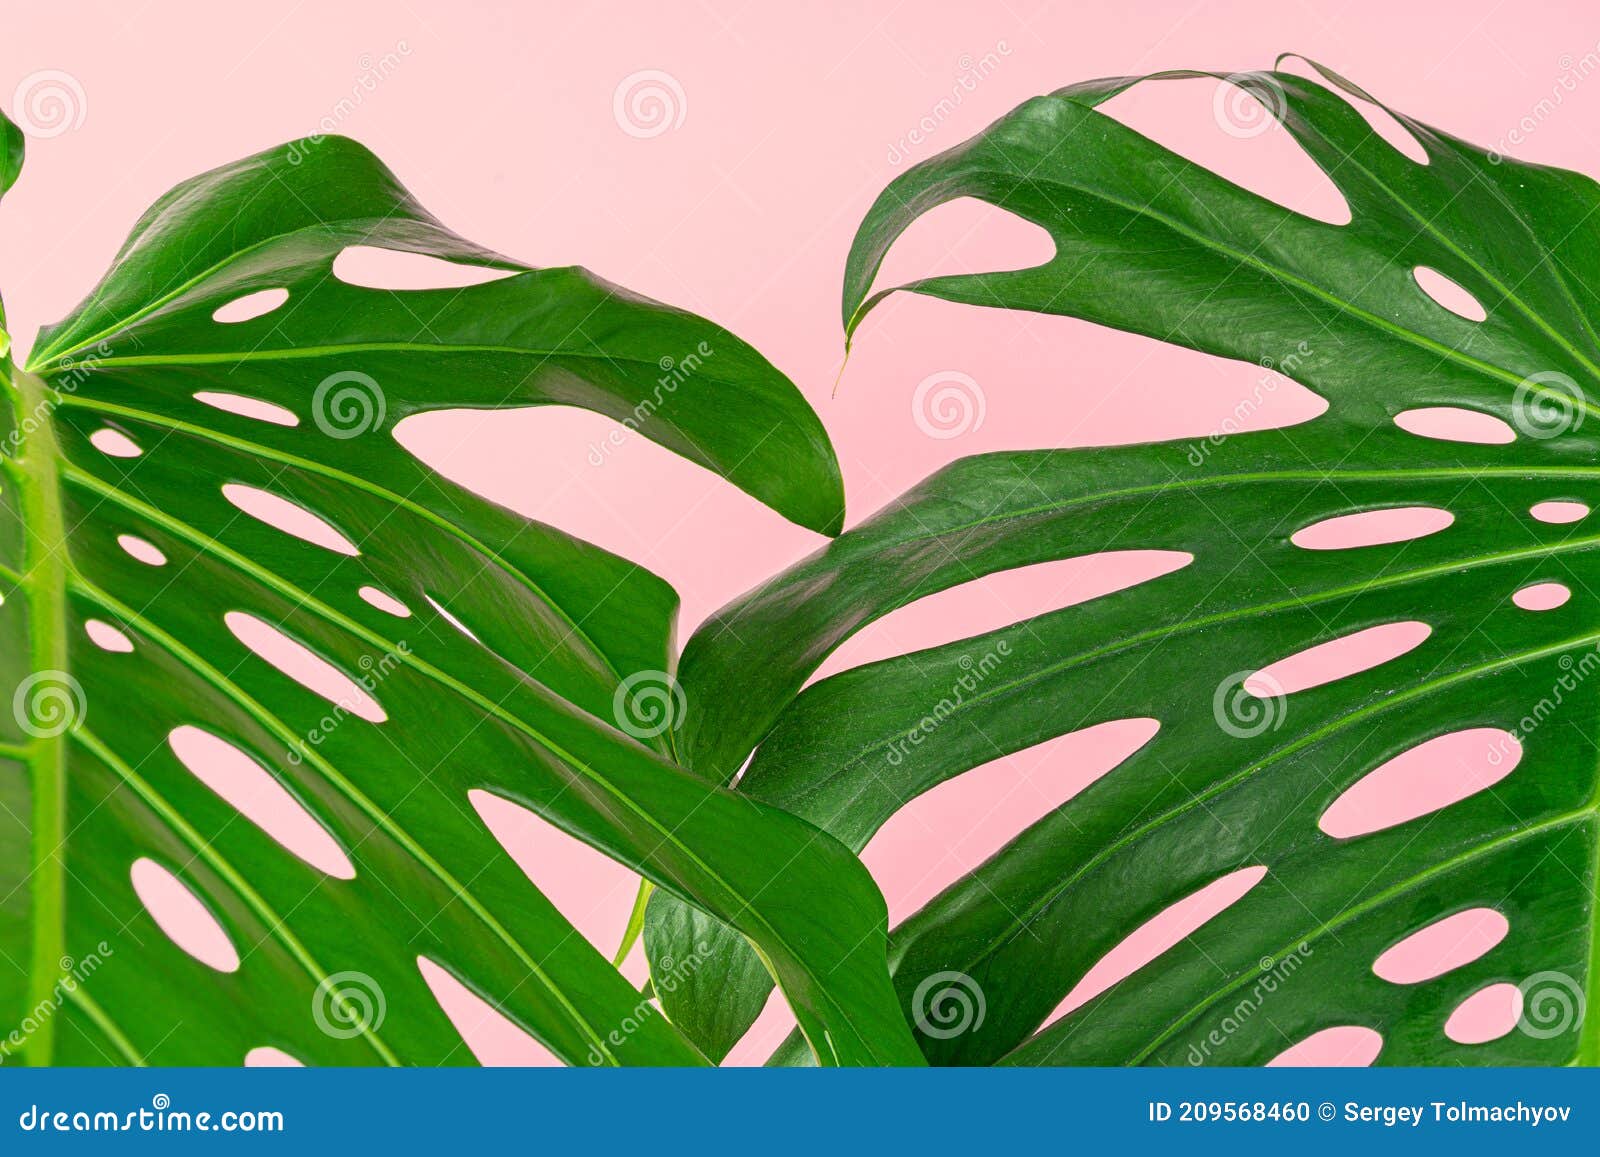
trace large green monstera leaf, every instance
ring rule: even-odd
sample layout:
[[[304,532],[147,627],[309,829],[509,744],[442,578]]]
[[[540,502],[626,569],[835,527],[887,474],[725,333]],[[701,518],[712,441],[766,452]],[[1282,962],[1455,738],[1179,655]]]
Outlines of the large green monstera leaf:
[[[853,334],[879,299],[868,294],[888,247],[923,212],[958,197],[977,197],[1047,229],[1056,254],[1035,269],[923,279],[901,288],[957,302],[1071,315],[1232,358],[1274,365],[1328,400],[1327,413],[1294,428],[1179,444],[986,455],[960,461],[719,616],[690,641],[679,672],[690,697],[716,708],[689,721],[679,747],[699,775],[726,783],[755,749],[738,789],[795,812],[858,848],[910,798],[992,759],[1096,723],[1153,717],[1155,737],[890,932],[890,961],[904,1010],[929,1061],[948,1064],[1259,1064],[1323,1028],[1358,1025],[1382,1034],[1380,1064],[1596,1062],[1596,1015],[1582,1015],[1596,975],[1597,651],[1595,516],[1554,523],[1529,513],[1545,502],[1600,506],[1600,427],[1590,395],[1600,388],[1600,188],[1586,176],[1509,161],[1400,117],[1427,155],[1421,164],[1373,131],[1347,81],[1274,72],[1226,78],[1260,99],[1346,197],[1353,219],[1337,226],[1301,216],[1191,163],[1096,110],[1134,78],[1080,85],[1029,101],[972,140],[899,176],[870,209],[848,262],[843,316]],[[1001,570],[1113,549],[1187,551],[1189,565],[1140,585],[971,639],[849,670],[800,688],[849,633],[910,601]],[[721,1055],[752,1020],[770,986],[754,957],[704,915],[662,897],[653,903],[646,943],[665,956],[687,939],[715,943],[719,963],[667,997],[666,1008],[709,1055]],[[1473,729],[1497,738],[1484,773],[1410,818],[1368,831],[1349,788],[1427,742]],[[1052,1021],[1051,1013],[1098,959],[1148,920],[1215,881],[1251,869],[1259,878],[1239,900],[1110,990]],[[1244,683],[1273,662],[1376,626],[1418,623],[1423,642],[1365,670],[1279,695]],[[1430,979],[1386,980],[1373,964],[1389,947],[1453,914],[1495,908],[1509,927],[1490,951]],[[1299,532],[1340,515],[1433,507],[1430,535],[1318,550]],[[1460,1043],[1444,1032],[1450,1013],[1475,992],[1505,983],[1524,989],[1522,1024],[1492,1042]],[[1489,416],[1497,444],[1422,437],[1395,423],[1404,412],[1449,407]],[[1418,267],[1442,274],[1475,297],[1486,317],[1450,310],[1418,284]],[[1558,609],[1524,610],[1512,595],[1551,582],[1571,592]]]
[[[670,729],[651,723],[651,696],[682,706],[670,680],[674,592],[640,567],[478,499],[421,467],[391,436],[405,415],[445,407],[580,406],[607,415],[724,476],[799,523],[829,533],[843,517],[837,468],[824,432],[794,387],[752,349],[709,321],[627,294],[578,268],[534,270],[464,242],[426,214],[364,147],[332,136],[268,151],[176,186],[140,220],[105,279],[69,318],[43,332],[25,369],[5,361],[4,476],[0,481],[0,652],[7,708],[0,717],[0,1012],[8,1059],[42,1063],[236,1064],[256,1045],[322,1063],[460,1063],[471,1056],[427,989],[418,959],[439,965],[570,1064],[704,1063],[704,1056],[578,935],[501,849],[468,800],[475,788],[521,804],[749,936],[795,1004],[822,1063],[919,1063],[884,967],[885,907],[869,877],[845,849],[800,821],[687,774],[666,757]],[[228,785],[202,780],[176,752],[178,731],[244,753],[315,826],[332,855],[305,862],[228,803]],[[391,291],[348,284],[333,273],[335,258],[360,244],[506,271],[508,277],[464,288]],[[238,962],[204,963],[171,942],[141,904],[136,867],[173,876],[220,925]],[[307,542],[264,513],[258,491],[318,521]],[[0,170],[8,185],[20,166],[21,137],[5,123]],[[663,384],[663,367],[694,354],[694,369]],[[332,705],[333,689],[354,683],[366,699]]]

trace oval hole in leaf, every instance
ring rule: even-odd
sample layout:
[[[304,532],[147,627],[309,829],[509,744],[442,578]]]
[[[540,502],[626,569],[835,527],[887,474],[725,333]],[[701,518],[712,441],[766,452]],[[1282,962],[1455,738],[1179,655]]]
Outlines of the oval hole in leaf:
[[[241,960],[229,937],[211,911],[185,884],[166,868],[147,858],[140,858],[131,865],[130,874],[132,885],[141,902],[159,927],[177,946],[200,962],[218,971],[230,973],[238,969]]]
[[[124,551],[139,562],[154,566],[165,565],[167,558],[157,547],[145,540],[136,536],[126,534],[118,536],[117,541]]]
[[[561,1065],[560,1060],[543,1045],[495,1008],[446,969],[425,957],[418,956],[417,963],[422,977],[445,1014],[479,1063],[488,1066],[548,1067]]]
[[[1386,950],[1373,962],[1373,972],[1382,979],[1397,984],[1414,984],[1435,978],[1480,958],[1503,940],[1509,930],[1509,921],[1494,908],[1480,907],[1456,913],[1435,922],[1409,935]]]
[[[624,934],[638,888],[639,876],[616,861],[549,823],[530,809],[484,789],[469,790],[467,798],[492,835],[543,894],[592,945],[608,957]]]
[[[223,495],[241,511],[274,528],[318,546],[353,557],[361,554],[355,545],[329,523],[297,504],[272,493],[239,483],[227,483],[221,487]]]
[[[1432,738],[1386,761],[1345,790],[1324,812],[1317,825],[1332,838],[1347,839],[1376,832],[1431,813],[1485,790],[1509,775],[1519,763],[1524,749],[1510,732],[1498,728],[1470,728]]]
[[[1567,524],[1579,521],[1588,516],[1590,508],[1585,503],[1570,501],[1555,500],[1538,503],[1530,508],[1530,514],[1537,520],[1551,524]]]
[[[90,442],[97,449],[111,457],[127,459],[141,456],[142,450],[132,438],[120,431],[104,426],[90,435]]]
[[[134,649],[134,645],[124,632],[111,625],[99,620],[88,620],[85,624],[85,632],[92,642],[103,650],[114,653],[131,653]]]
[[[1132,718],[1105,722],[1069,732],[965,772],[934,787],[901,808],[872,837],[860,855],[887,898],[892,924],[920,908],[948,885],[973,870],[1022,831],[1114,769],[1153,739],[1161,724],[1154,718]]]
[[[278,309],[288,300],[289,290],[280,287],[261,290],[244,295],[216,309],[212,315],[213,321],[224,324],[235,324],[257,318]]]
[[[1495,416],[1466,408],[1445,406],[1435,406],[1406,410],[1396,415],[1394,421],[1397,426],[1415,435],[1438,440],[1480,444],[1502,445],[1514,442],[1517,436],[1510,424]]]
[[[1194,560],[1189,552],[1164,550],[1129,550],[1104,552],[1068,559],[1030,564],[995,573],[932,594],[890,612],[847,639],[815,672],[807,684],[844,670],[985,634],[1040,615],[1147,582],[1186,567]]]
[[[1275,698],[1322,685],[1369,669],[1407,653],[1423,643],[1431,633],[1431,626],[1419,621],[1405,621],[1371,627],[1311,647],[1275,662],[1251,675],[1243,684],[1245,690],[1261,698]]]
[[[193,775],[291,853],[323,872],[340,879],[352,879],[357,874],[353,864],[333,836],[274,776],[243,751],[224,740],[195,726],[183,725],[170,732],[167,740],[178,758]]]
[[[1413,276],[1418,285],[1429,298],[1446,310],[1471,321],[1480,322],[1486,319],[1486,310],[1473,294],[1449,277],[1429,267],[1420,265],[1413,268]]]
[[[1086,973],[1046,1021],[1047,1025],[1086,1003],[1160,956],[1241,899],[1264,878],[1268,870],[1265,866],[1256,865],[1229,872],[1166,908],[1131,932]]]
[[[1532,611],[1544,611],[1558,608],[1566,603],[1571,597],[1570,588],[1559,582],[1546,582],[1525,587],[1515,592],[1512,597],[1513,603],[1520,608]]]
[[[1244,88],[1217,78],[1156,79],[1136,84],[1098,106],[1099,111],[1230,182],[1298,214],[1333,225],[1346,225],[1353,219],[1349,203],[1334,182],[1281,125],[1263,101]],[[1273,103],[1282,108],[1281,94]]]
[[[1469,1045],[1486,1043],[1507,1035],[1517,1024],[1522,1015],[1523,997],[1518,985],[1502,982],[1485,987],[1465,998],[1450,1015],[1445,1024],[1445,1035],[1456,1043]]]
[[[377,609],[399,618],[409,618],[413,612],[397,599],[383,591],[371,586],[362,586],[358,591],[358,596]]]
[[[243,1063],[245,1067],[304,1067],[303,1062],[283,1051],[271,1046],[259,1046],[247,1051]]]
[[[399,291],[465,287],[499,280],[516,275],[515,271],[497,269],[451,261],[425,254],[393,250],[372,246],[350,246],[341,251],[333,263],[333,273],[338,280],[352,286]]]
[[[1362,1026],[1344,1025],[1330,1027],[1314,1033],[1280,1053],[1267,1063],[1267,1067],[1368,1067],[1375,1061],[1382,1049],[1383,1039],[1379,1032]]]
[[[373,723],[385,722],[387,714],[369,693],[331,663],[278,629],[251,615],[236,610],[224,614],[225,624],[238,640],[261,658],[308,689],[347,711]]]
[[[213,391],[198,391],[193,396],[195,400],[218,410],[286,427],[297,427],[300,419],[294,412],[280,405],[254,398],[230,393]]]
[[[1290,540],[1301,548],[1313,550],[1335,550],[1394,543],[1416,539],[1444,530],[1454,522],[1454,515],[1444,509],[1422,506],[1412,506],[1359,512],[1325,519],[1296,531]]]

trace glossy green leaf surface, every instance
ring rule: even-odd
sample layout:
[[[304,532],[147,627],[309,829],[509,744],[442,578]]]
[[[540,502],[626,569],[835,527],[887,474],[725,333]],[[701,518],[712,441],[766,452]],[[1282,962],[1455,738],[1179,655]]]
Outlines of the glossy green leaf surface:
[[[1160,721],[1154,737],[891,931],[890,958],[902,1004],[929,1061],[950,1064],[1259,1064],[1325,1027],[1360,1026],[1382,1034],[1381,1064],[1594,1062],[1600,1055],[1596,1018],[1583,1012],[1595,980],[1597,654],[1595,515],[1557,525],[1529,513],[1548,500],[1600,506],[1594,413],[1600,190],[1589,177],[1509,161],[1400,117],[1428,155],[1421,165],[1381,138],[1346,97],[1364,95],[1329,73],[1324,84],[1282,72],[1230,78],[1259,97],[1348,199],[1353,220],[1339,227],[1300,216],[1174,154],[1095,109],[1135,79],[1095,82],[1029,101],[972,140],[905,172],[871,208],[850,255],[843,308],[848,330],[866,341],[873,277],[894,239],[925,211],[958,197],[977,197],[1044,227],[1057,253],[1036,269],[932,278],[902,288],[963,303],[1066,314],[1277,369],[1328,399],[1327,413],[1290,429],[1149,446],[986,455],[957,463],[708,623],[687,647],[680,674],[691,694],[720,708],[691,722],[681,744],[699,774],[726,783],[754,747],[738,790],[796,812],[858,848],[900,807],[927,789],[1002,756],[1094,724],[1142,717]],[[998,571],[1109,550],[1187,551],[1184,569],[984,635],[802,684],[844,637],[908,602]],[[1369,773],[1427,741],[1472,728],[1503,730],[1498,783],[1379,831],[1331,836],[1320,826],[1329,807]],[[1109,990],[1057,1019],[1051,1014],[1093,965],[1145,922],[1231,872],[1266,869],[1241,898]],[[769,988],[737,941],[721,936],[718,969],[665,1002],[677,1023],[715,1057],[749,1025]],[[1245,676],[1322,643],[1397,622],[1426,624],[1425,642],[1367,669],[1284,695],[1246,696]],[[1373,971],[1382,952],[1451,914],[1487,906],[1507,918],[1507,936],[1479,956],[1430,979],[1396,984]],[[1338,549],[1306,549],[1292,536],[1329,518],[1411,506],[1449,511],[1451,524],[1421,538]],[[1523,1022],[1493,1041],[1463,1044],[1444,1034],[1453,1009],[1494,983],[1524,988]],[[1502,419],[1513,440],[1487,445],[1420,437],[1394,424],[1397,414],[1429,406],[1463,408]],[[1487,314],[1477,322],[1446,309],[1418,285],[1416,266],[1438,271],[1471,293]],[[952,977],[983,1009],[953,1032],[930,1003]],[[652,903],[652,950],[671,953],[687,919],[665,898]],[[1516,591],[1549,581],[1571,590],[1564,606],[1533,612],[1511,602]]]
[[[472,1058],[426,988],[417,960],[435,961],[569,1064],[700,1064],[705,1059],[582,938],[502,850],[468,801],[475,788],[517,803],[753,937],[825,1063],[918,1063],[884,967],[884,902],[859,862],[803,822],[691,776],[671,763],[666,729],[631,726],[627,695],[641,677],[668,687],[675,594],[641,567],[486,502],[423,468],[391,436],[405,415],[442,408],[574,404],[621,420],[812,528],[836,529],[842,515],[837,466],[821,426],[792,385],[751,348],[715,324],[613,287],[580,269],[533,270],[461,240],[419,207],[367,149],[333,136],[274,149],[178,185],[141,219],[105,279],[69,318],[43,332],[25,370],[8,362],[0,534],[0,643],[11,710],[0,718],[0,1014],[30,1028],[16,1055],[31,1063],[234,1064],[263,1044],[313,1063],[464,1063]],[[331,876],[290,852],[185,767],[168,738],[176,727],[198,728],[244,753],[279,784],[349,859],[353,878]],[[152,920],[130,879],[140,859],[167,869],[219,923],[241,963],[222,972],[179,949]],[[376,246],[508,271],[509,277],[464,288],[391,291],[346,284],[333,262],[350,245]],[[334,703],[278,668],[259,636],[274,633],[371,695],[377,718]],[[224,487],[250,487],[299,506],[334,536],[319,546],[230,502]],[[268,312],[236,322],[217,310],[264,291],[280,291]],[[225,394],[278,408],[259,418],[209,405],[195,396]],[[662,365],[698,352],[698,366],[662,394]],[[109,626],[129,646],[105,648],[88,636]]]

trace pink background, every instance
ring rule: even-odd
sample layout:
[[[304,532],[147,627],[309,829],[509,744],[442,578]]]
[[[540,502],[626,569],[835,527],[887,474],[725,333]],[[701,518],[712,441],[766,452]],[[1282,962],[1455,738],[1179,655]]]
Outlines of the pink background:
[[[895,298],[866,327],[835,398],[830,395],[841,360],[839,281],[851,234],[876,192],[906,164],[953,145],[1027,97],[1081,78],[1173,68],[1256,69],[1288,49],[1320,58],[1411,115],[1487,145],[1499,142],[1600,39],[1593,3],[1095,3],[737,4],[409,3],[25,5],[10,13],[0,49],[0,101],[30,73],[58,68],[81,86],[81,124],[31,145],[25,176],[0,208],[0,281],[18,344],[72,307],[102,271],[137,214],[177,179],[317,129],[326,117],[379,152],[427,207],[469,238],[542,266],[579,262],[635,290],[701,311],[749,339],[797,382],[830,429],[843,466],[853,524],[950,459],[989,450],[1207,436],[1254,390],[1261,371],[1068,321]],[[585,413],[548,410],[511,416],[439,415],[405,428],[411,449],[482,494],[630,556],[668,578],[683,595],[683,638],[709,612],[822,542],[700,470],[633,436],[596,468],[587,458],[612,425]],[[895,820],[866,854],[898,919],[1093,775],[1066,781],[1061,766],[1105,770],[1137,740],[1115,726],[1028,751],[938,789]],[[977,584],[897,615],[850,644],[828,669],[972,634],[1124,584],[1152,559],[1062,563]],[[1256,188],[1316,211],[1328,208],[1324,183],[1277,130],[1243,141],[1218,131],[1208,81],[1121,100],[1128,121]],[[525,815],[493,814],[494,828],[569,917],[609,955],[634,895],[632,876]],[[1026,262],[1049,251],[1029,227],[959,204],[918,225],[891,257],[888,278]],[[1535,161],[1595,170],[1600,79],[1588,79],[1512,153]],[[985,404],[982,424],[956,437],[932,438],[916,422],[912,394],[925,378],[955,371],[975,381]],[[612,107],[618,83],[641,70],[663,70],[681,87],[681,122],[652,137],[624,132]],[[481,1059],[536,1062],[543,1051],[457,993],[445,997]],[[997,62],[920,146],[903,140],[988,54]],[[1271,392],[1253,425],[1299,420],[1320,410],[1318,400],[1288,384]],[[786,1029],[777,1001],[735,1059],[758,1060]],[[386,54],[399,61],[347,117],[334,110]],[[1158,947],[1184,926],[1176,915],[1148,943]]]

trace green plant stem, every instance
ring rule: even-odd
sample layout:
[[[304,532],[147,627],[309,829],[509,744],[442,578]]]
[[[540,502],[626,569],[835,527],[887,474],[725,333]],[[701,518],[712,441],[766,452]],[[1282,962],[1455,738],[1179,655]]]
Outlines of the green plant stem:
[[[636,943],[643,929],[647,904],[655,886],[648,880],[641,880],[634,904],[620,943],[612,961],[613,965],[620,968]]]

